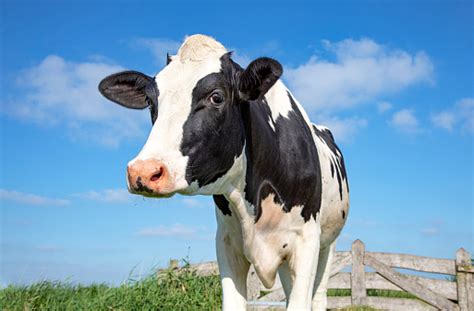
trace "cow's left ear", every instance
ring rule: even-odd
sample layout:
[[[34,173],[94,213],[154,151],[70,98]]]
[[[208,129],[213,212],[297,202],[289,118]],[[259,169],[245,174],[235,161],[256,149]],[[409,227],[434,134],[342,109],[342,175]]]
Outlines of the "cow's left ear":
[[[158,96],[158,90],[154,79],[142,73],[134,71],[124,71],[109,76],[100,81],[99,88],[100,93],[108,99],[125,107],[135,109],[143,109],[154,104]]]
[[[239,93],[243,100],[255,100],[263,97],[266,93],[282,75],[283,69],[280,63],[272,58],[263,57],[252,61],[244,71],[240,74],[239,81]]]

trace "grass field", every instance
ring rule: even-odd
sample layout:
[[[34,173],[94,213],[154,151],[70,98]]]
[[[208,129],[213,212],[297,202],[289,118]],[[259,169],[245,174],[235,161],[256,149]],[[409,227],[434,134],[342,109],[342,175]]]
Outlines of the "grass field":
[[[131,280],[119,286],[110,286],[105,284],[84,286],[70,283],[45,281],[27,286],[8,286],[0,291],[0,310],[147,310],[221,310],[221,288],[218,276],[202,277],[189,270],[183,270],[179,272],[171,270],[164,270],[158,275],[153,275],[141,280]],[[368,296],[378,296],[404,298],[414,298],[407,293],[392,291],[368,290]],[[328,296],[350,296],[350,290],[330,290]],[[350,308],[349,310],[374,310],[369,308]]]
[[[170,270],[160,273],[159,278],[155,275],[136,281],[130,280],[121,285],[116,287],[103,284],[86,286],[57,282],[46,281],[27,286],[8,286],[0,291],[0,310],[193,310],[219,310],[221,306],[221,290],[218,276],[206,277],[201,277],[190,271],[179,273]]]

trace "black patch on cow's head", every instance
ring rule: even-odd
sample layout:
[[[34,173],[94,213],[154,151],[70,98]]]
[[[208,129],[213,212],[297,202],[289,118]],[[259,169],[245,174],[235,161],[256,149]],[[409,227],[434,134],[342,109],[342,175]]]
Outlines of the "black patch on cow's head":
[[[168,52],[166,56],[167,57],[166,64],[167,65],[169,65],[171,63],[172,59],[170,55],[169,54]]]
[[[137,188],[135,190],[139,193],[146,193],[150,194],[153,193],[153,190],[149,189],[147,186],[142,183],[141,177],[138,177],[136,181]]]
[[[158,99],[159,91],[154,78],[148,76],[142,73],[135,71],[124,71],[109,76],[105,78],[100,82],[98,87],[101,94],[108,99],[125,107],[133,109],[143,109],[149,107],[153,124],[156,120],[158,112]]]
[[[342,210],[342,217],[344,220],[346,215],[344,210]]]
[[[232,213],[229,206],[229,203],[226,198],[222,195],[213,195],[213,199],[216,205],[221,212],[225,215],[232,216]]]
[[[200,187],[212,183],[225,174],[232,166],[235,159],[242,153],[244,142],[244,134],[236,90],[237,90],[236,73],[242,69],[230,59],[230,54],[225,54],[221,59],[221,71],[217,73],[211,73],[198,81],[192,92],[192,98],[191,111],[183,126],[183,138],[180,148],[182,154],[189,157],[186,169],[186,180],[190,184],[196,180]]]

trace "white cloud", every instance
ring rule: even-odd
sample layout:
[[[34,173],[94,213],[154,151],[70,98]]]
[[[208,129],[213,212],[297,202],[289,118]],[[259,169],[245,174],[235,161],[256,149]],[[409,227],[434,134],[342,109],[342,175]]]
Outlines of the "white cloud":
[[[389,48],[370,39],[365,38],[360,40],[348,39],[334,43],[327,41],[323,42],[326,50],[335,56],[335,61],[329,61],[313,56],[304,64],[294,68],[286,68],[285,77],[295,95],[308,110],[330,112],[351,108],[375,100],[382,95],[394,93],[413,85],[420,83],[433,83],[433,65],[427,54],[422,51],[417,52],[412,55],[402,50]]]
[[[18,79],[21,95],[18,99],[12,100],[3,108],[5,113],[21,119],[32,121],[43,126],[61,126],[72,139],[78,139],[95,142],[104,145],[114,147],[118,146],[122,140],[144,136],[143,129],[147,127],[146,122],[150,123],[148,112],[132,112],[103,98],[97,88],[99,82],[109,74],[123,70],[121,66],[99,61],[77,63],[68,61],[61,57],[54,55],[49,55],[37,65],[23,71]]]
[[[474,98],[463,98],[455,103],[452,107],[446,110],[433,114],[431,118],[432,123],[436,126],[444,129],[449,131],[453,131],[456,126],[459,126],[461,129],[466,130],[471,133],[474,133]]]
[[[389,102],[384,101],[382,102],[377,103],[377,109],[379,113],[384,113],[392,108],[392,104]]]
[[[55,206],[65,206],[70,204],[70,201],[65,199],[50,198],[34,194],[15,191],[8,190],[4,189],[0,189],[0,200],[5,201],[9,201],[22,204],[33,205],[39,205],[46,206],[44,205]]]
[[[136,231],[136,235],[142,237],[157,237],[155,236],[164,237],[184,237],[188,238],[196,235],[200,231],[197,227],[192,227],[186,226],[178,223],[171,226],[166,226],[162,225],[155,227],[151,227],[142,229],[137,232]]]
[[[409,109],[403,109],[394,113],[391,120],[389,121],[391,125],[392,125],[400,130],[400,131],[408,133],[415,133],[420,131],[419,124],[419,122],[415,115],[413,110]]]
[[[452,112],[447,111],[443,111],[433,115],[431,119],[435,126],[443,128],[449,131],[452,131],[456,118],[455,114]]]
[[[166,65],[166,54],[174,55],[177,51],[181,44],[181,42],[163,38],[139,38],[134,41],[135,45],[142,46],[150,50],[154,57],[155,63],[160,66]]]
[[[127,203],[131,201],[132,195],[125,189],[107,189],[99,191],[90,191],[83,193],[75,194],[74,196],[85,199],[90,200],[109,203]]]

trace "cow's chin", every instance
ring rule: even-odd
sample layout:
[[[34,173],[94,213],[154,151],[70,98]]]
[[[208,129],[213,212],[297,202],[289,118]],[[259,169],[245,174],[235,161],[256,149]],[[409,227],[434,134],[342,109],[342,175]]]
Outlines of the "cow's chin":
[[[178,188],[178,184],[174,187],[170,185],[165,188],[154,189],[144,186],[136,188],[128,187],[128,191],[132,194],[140,195],[149,198],[169,198],[173,196],[178,193],[184,195],[191,195],[195,194],[196,190],[186,184]]]
[[[137,195],[150,198],[168,198],[173,196],[173,195],[177,193],[177,191],[156,191],[149,189],[132,189],[130,188],[128,189],[131,194]]]

